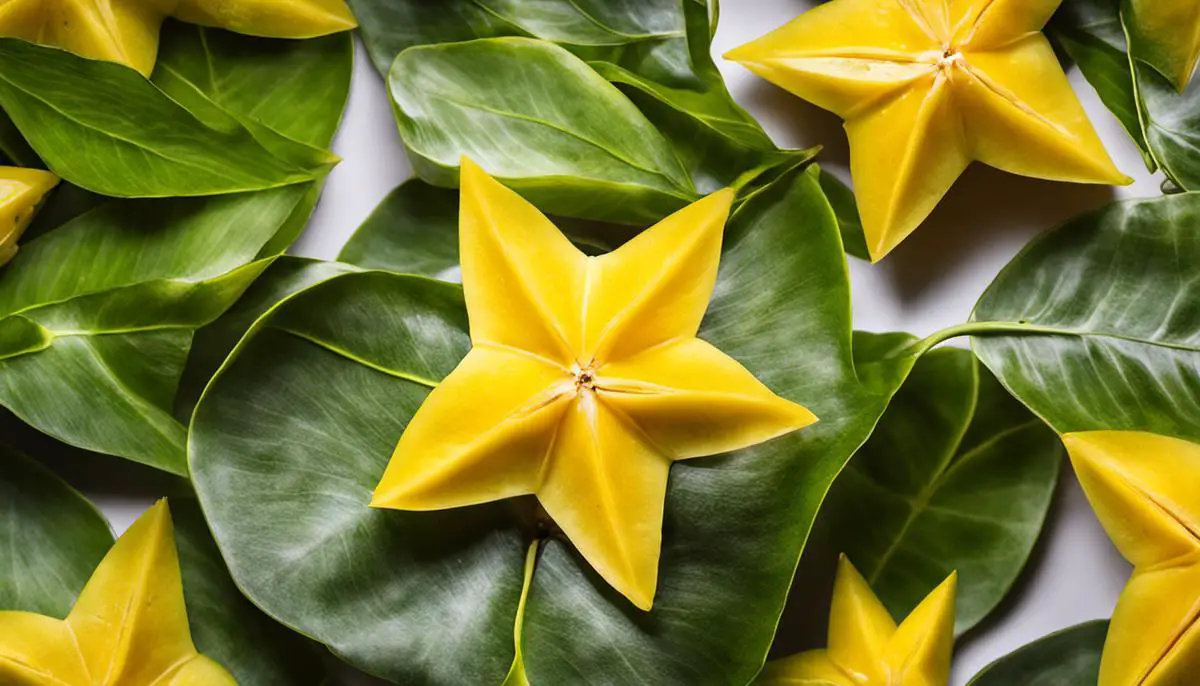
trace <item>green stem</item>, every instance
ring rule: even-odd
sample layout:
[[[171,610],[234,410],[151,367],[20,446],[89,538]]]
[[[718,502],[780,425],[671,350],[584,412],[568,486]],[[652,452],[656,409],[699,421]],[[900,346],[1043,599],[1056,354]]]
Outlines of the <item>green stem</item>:
[[[942,343],[952,339],[965,336],[1009,335],[1036,334],[1073,335],[1073,332],[1053,327],[1048,327],[1019,322],[1002,322],[986,321],[984,322],[970,322],[946,328],[935,333],[915,343],[906,350],[906,354],[920,356]]]

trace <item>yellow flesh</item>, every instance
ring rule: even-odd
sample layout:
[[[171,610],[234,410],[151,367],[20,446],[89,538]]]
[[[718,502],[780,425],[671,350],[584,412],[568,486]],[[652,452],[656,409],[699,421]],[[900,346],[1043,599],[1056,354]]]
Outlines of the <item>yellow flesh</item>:
[[[14,37],[66,50],[87,58],[119,62],[149,76],[154,69],[161,25],[167,17],[175,17],[184,21],[259,36],[279,38],[309,38],[353,29],[356,22],[343,0],[0,0],[0,36]]]
[[[1089,183],[1125,184],[1131,181],[1114,166],[1082,109],[1041,29],[1061,0],[833,0],[810,11],[781,28],[726,55],[779,86],[844,118],[851,146],[851,168],[868,245],[873,261],[884,257],[923,222],[971,161],[979,161],[1010,172],[1040,178]]]
[[[1099,431],[1068,434],[1063,437],[1078,477],[1097,515],[1118,549],[1135,566],[1134,574],[1122,594],[1112,620],[1101,665],[1100,686],[1162,686],[1191,683],[1200,670],[1200,510],[1200,445],[1173,438],[1138,432]]]
[[[58,184],[59,180],[57,176],[45,171],[14,167],[0,167],[0,266],[4,265],[16,254],[18,241],[29,225],[46,194]]]
[[[671,461],[721,453],[759,443],[811,424],[816,418],[803,407],[777,397],[736,361],[695,337],[715,286],[723,230],[734,194],[724,190],[683,209],[607,256],[587,257],[573,246],[538,210],[465,159],[462,174],[461,246],[463,279],[474,349],[430,395],[407,428],[376,491],[373,507],[426,511],[463,506],[534,493],[552,519],[602,577],[640,608],[650,609],[655,594],[666,484]]]
[[[762,683],[766,686],[944,686],[948,683],[953,636],[957,578],[954,574],[928,595],[898,627],[866,582],[844,556],[840,561],[831,610],[827,649],[803,653],[769,663],[763,673]]]
[[[0,612],[0,683],[15,686],[236,686],[236,682],[222,667],[197,652],[190,635],[183,595],[182,582],[169,511],[164,500],[143,515],[114,546],[98,567],[65,621],[22,612]]]

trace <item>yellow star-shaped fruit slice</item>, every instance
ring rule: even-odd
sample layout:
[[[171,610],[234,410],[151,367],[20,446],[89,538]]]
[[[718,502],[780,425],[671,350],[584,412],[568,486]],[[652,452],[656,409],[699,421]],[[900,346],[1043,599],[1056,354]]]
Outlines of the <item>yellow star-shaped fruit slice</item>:
[[[268,38],[311,38],[352,29],[358,24],[343,0],[0,0],[0,36],[12,37],[67,50],[83,57],[122,63],[149,77],[156,62],[161,25],[168,16],[187,22]]]
[[[191,639],[184,601],[180,568],[168,506],[164,500],[147,512],[119,539],[96,570],[65,621],[25,612],[0,612],[0,684],[10,686],[238,686],[232,676],[217,663],[198,653]]]
[[[472,346],[466,358],[430,395],[405,430],[374,496],[372,506],[409,510],[441,510],[533,493],[559,528],[603,578],[643,610],[651,607],[656,588],[667,477],[672,461],[717,454],[756,444],[809,425],[816,419],[805,409],[774,394],[736,361],[696,336],[715,286],[724,226],[734,194],[720,191],[674,214],[609,255],[586,257],[537,209],[464,159],[461,184],[460,251]]]
[[[0,167],[0,266],[6,264],[16,254],[18,241],[28,227],[46,195],[59,183],[59,178],[53,174],[40,170],[15,167]]]
[[[1141,432],[1098,431],[1066,434],[1063,439],[1080,482],[1101,523],[1121,553],[1134,565],[1134,573],[1120,598],[1111,623],[1101,663],[1100,686],[1162,686],[1194,683],[1200,672],[1200,445],[1179,439]]]
[[[839,562],[831,609],[827,649],[806,652],[768,663],[759,681],[763,686],[947,686],[953,645],[957,576],[953,574],[927,596],[898,627],[894,620],[853,565],[843,556]]]
[[[871,259],[880,260],[918,227],[972,161],[980,161],[1008,172],[1047,179],[1092,183],[1121,184],[1131,183],[1111,162],[1041,30],[1061,0],[830,0],[779,29],[726,55],[768,80],[845,119],[851,147],[851,170]]]
[[[1141,39],[1137,44],[1147,53],[1138,56],[1148,61],[1167,76],[1179,91],[1183,91],[1192,77],[1200,58],[1200,3],[1195,0],[1128,0],[1128,17],[1132,29]]]

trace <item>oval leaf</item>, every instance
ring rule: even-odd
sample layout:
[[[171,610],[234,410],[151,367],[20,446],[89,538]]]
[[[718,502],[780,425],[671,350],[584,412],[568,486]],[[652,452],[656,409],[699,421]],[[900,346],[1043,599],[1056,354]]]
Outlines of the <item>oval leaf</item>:
[[[700,197],[666,140],[622,94],[571,53],[550,43],[520,38],[503,38],[412,48],[397,58],[388,78],[401,133],[421,177],[438,186],[455,186],[459,161],[465,155],[550,214],[631,223],[650,223]]]
[[[16,39],[0,38],[0,104],[50,169],[73,184],[104,195],[130,197],[197,196],[273,188],[318,178],[328,167],[301,166],[273,154],[246,129],[235,124],[221,129],[211,128],[133,70],[115,63],[87,60],[59,50],[33,45]]]
[[[944,347],[920,359],[866,444],[860,449],[836,483],[819,519],[823,540],[854,562],[893,617],[905,617],[952,572],[958,571],[956,633],[962,635],[992,611],[1013,585],[1038,538],[1052,498],[1063,453],[1056,434],[1009,396],[990,374],[980,372],[972,352]]]
[[[1034,241],[1004,269],[977,304],[969,330],[979,334],[972,342],[980,358],[1012,393],[1061,433],[1094,429],[1138,430],[1200,441],[1200,386],[1196,382],[1200,366],[1200,283],[1193,277],[1200,268],[1197,227],[1200,223],[1200,194],[1186,194],[1118,203],[1077,218]]]

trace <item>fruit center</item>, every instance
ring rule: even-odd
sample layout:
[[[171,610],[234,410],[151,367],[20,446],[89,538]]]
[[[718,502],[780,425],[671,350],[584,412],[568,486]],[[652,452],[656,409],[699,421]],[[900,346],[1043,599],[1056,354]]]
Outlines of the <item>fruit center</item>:
[[[572,367],[571,372],[574,378],[574,382],[577,393],[595,390],[595,386],[596,372],[593,364],[583,367],[577,363]]]

